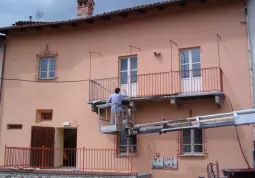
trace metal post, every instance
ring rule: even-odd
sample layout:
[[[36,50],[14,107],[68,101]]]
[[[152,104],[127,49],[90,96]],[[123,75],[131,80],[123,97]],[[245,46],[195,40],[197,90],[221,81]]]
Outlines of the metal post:
[[[6,154],[7,150],[7,145],[5,145],[4,160],[4,169],[6,166],[6,156],[7,152]]]
[[[83,172],[85,169],[84,165],[85,159],[85,147],[83,147],[83,164],[82,168],[83,166]]]
[[[44,146],[42,146],[42,168],[44,168],[44,153],[45,149],[44,151]]]

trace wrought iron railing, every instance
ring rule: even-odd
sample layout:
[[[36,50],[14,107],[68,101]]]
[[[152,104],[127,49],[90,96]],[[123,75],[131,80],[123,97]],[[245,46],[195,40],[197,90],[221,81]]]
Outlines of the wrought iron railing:
[[[76,168],[82,171],[117,171],[132,172],[133,158],[134,157],[130,156],[122,157],[118,156],[118,150],[112,149],[104,149],[80,148],[53,148],[41,147],[35,148],[27,147],[29,148],[21,147],[9,147],[5,146],[4,163],[4,167],[21,167],[28,168],[26,167],[45,169],[67,168],[69,167]]]
[[[196,93],[218,91],[223,91],[223,77],[222,70],[218,67],[211,67],[213,68],[208,68],[176,71],[146,74],[140,74],[133,76],[124,76],[109,78],[90,80],[89,101],[106,100],[114,90],[117,87],[121,87],[122,91],[126,90],[127,94],[133,98],[140,97],[153,97],[170,95],[192,93]]]

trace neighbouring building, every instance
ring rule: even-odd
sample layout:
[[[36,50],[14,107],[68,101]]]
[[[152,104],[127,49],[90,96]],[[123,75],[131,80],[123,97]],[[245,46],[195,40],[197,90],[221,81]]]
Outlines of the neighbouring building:
[[[247,12],[246,10],[247,17],[248,29],[249,45],[251,65],[251,75],[252,83],[253,89],[252,87],[252,92],[255,93],[255,83],[254,85],[255,79],[255,73],[254,69],[255,65],[255,1],[251,0],[249,0],[247,3]],[[255,107],[255,102],[254,93],[253,96],[253,107]]]
[[[75,167],[87,170],[116,171],[132,171],[142,173],[148,173],[157,178],[173,177],[177,178],[206,177],[208,164],[217,161],[221,169],[253,167],[253,126],[213,128],[215,129],[181,131],[164,134],[141,134],[132,138],[132,147],[126,147],[125,137],[111,133],[105,134],[102,128],[109,123],[108,111],[101,114],[100,121],[97,112],[97,106],[105,102],[117,86],[126,91],[136,106],[133,114],[134,122],[139,124],[160,121],[164,119],[174,119],[226,112],[235,110],[252,108],[252,99],[248,42],[244,0],[225,0],[191,1],[174,0],[141,6],[95,15],[91,14],[96,6],[93,1],[78,1],[78,12],[79,18],[55,22],[19,22],[9,27],[0,28],[0,33],[6,34],[6,55],[5,55],[1,109],[0,161],[3,166],[35,166],[44,168]],[[162,167],[160,158],[158,166],[152,166],[152,160],[156,160],[156,156],[177,160],[178,164],[168,163],[174,167]],[[132,148],[132,154],[126,152]]]

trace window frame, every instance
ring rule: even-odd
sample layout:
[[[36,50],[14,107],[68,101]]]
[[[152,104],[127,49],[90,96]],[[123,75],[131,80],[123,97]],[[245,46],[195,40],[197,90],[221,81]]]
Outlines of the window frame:
[[[121,144],[121,137],[120,135],[116,135],[115,139],[114,143],[115,141],[116,156],[128,156],[132,155],[134,156],[138,154],[137,149],[137,145],[138,141],[137,139],[137,135],[133,135],[135,138],[135,146],[132,147],[135,147],[134,151],[130,153],[127,153],[128,146],[124,151],[120,150],[124,148],[119,148],[121,147],[120,142]]]
[[[36,79],[39,80],[53,80],[57,78],[57,59],[58,53],[54,53],[50,51],[48,46],[47,44],[45,50],[38,54],[36,54],[37,58],[37,63],[36,70],[37,72],[36,77],[37,75]],[[45,59],[47,60],[47,77],[41,77],[41,60],[42,60]],[[50,63],[49,61],[53,58],[54,60],[54,77],[50,77],[49,75],[50,71]]]
[[[200,78],[202,77],[202,60],[201,51],[201,47],[190,47],[192,48],[187,48],[179,49],[180,63],[181,79],[185,79]],[[192,54],[193,50],[199,50],[199,62],[193,62],[193,58],[194,59]],[[182,54],[186,51],[187,51],[187,55],[188,61],[184,62],[182,60]],[[200,68],[198,69],[194,69],[193,66],[193,65],[198,64],[200,65]],[[198,72],[194,72],[194,70],[198,70],[200,75],[198,76],[193,76]],[[182,69],[183,66],[188,66],[188,70],[187,71]]]
[[[120,80],[120,85],[128,85],[135,84],[139,81],[137,81],[138,71],[138,56],[136,55],[133,55],[129,56],[125,56],[119,57],[119,75],[118,73]],[[131,60],[132,58],[136,58],[136,69],[132,69],[131,64]],[[124,70],[121,69],[122,63],[123,60],[127,60],[127,68],[128,69]],[[127,72],[127,80],[126,78],[127,82],[126,83],[122,83],[122,73],[124,73]],[[132,72],[136,72],[136,76],[134,77],[136,77],[135,81],[137,82],[133,82],[132,76]]]
[[[191,149],[191,151],[189,152],[184,152],[184,144],[183,139],[184,141],[183,135],[184,137],[184,132],[182,131],[179,132],[181,133],[180,136],[182,138],[179,138],[180,142],[180,148],[179,152],[180,150],[179,156],[184,156],[182,157],[189,156],[206,156],[205,142],[204,137],[205,134],[203,130],[201,129],[200,128],[201,132],[201,139],[202,143],[198,145],[202,145],[202,151],[200,152],[195,152],[195,145],[197,145],[199,144],[195,144],[195,129],[190,129]]]
[[[40,80],[55,79],[56,77],[56,58],[54,57],[41,57],[39,60],[39,66],[38,73],[38,77]],[[42,73],[41,62],[42,60],[46,60],[47,62],[46,77],[42,77],[41,75]],[[52,77],[50,77],[50,73],[53,72],[53,71],[50,70],[51,66],[51,60],[53,60],[54,61],[54,76]]]

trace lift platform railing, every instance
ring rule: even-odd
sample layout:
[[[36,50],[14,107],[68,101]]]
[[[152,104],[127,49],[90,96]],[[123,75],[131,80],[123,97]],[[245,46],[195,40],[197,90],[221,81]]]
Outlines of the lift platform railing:
[[[132,126],[134,123],[134,113],[132,109],[125,105],[122,105],[122,110],[119,114],[119,116],[115,116],[118,115],[113,111],[111,111],[111,107],[115,104],[109,103],[105,103],[107,104],[102,104],[97,106],[98,110],[99,128],[100,131],[106,133],[120,132],[124,130],[124,128],[129,128],[130,123]],[[110,120],[112,119],[116,120],[113,122]],[[114,116],[111,115],[114,114]]]

